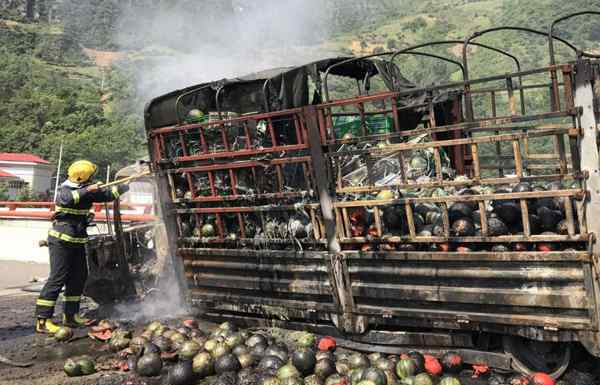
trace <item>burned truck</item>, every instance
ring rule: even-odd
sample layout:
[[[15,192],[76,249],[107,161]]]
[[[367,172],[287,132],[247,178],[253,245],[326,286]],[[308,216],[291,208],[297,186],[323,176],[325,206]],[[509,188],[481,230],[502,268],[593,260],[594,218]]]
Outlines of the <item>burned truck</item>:
[[[396,353],[415,345],[435,352],[460,348],[467,363],[485,362],[496,367],[561,374],[570,362],[572,347],[580,345],[600,357],[598,289],[599,222],[595,219],[600,202],[596,81],[600,65],[595,56],[579,50],[569,42],[548,33],[550,48],[556,43],[573,49],[572,60],[556,65],[553,52],[550,66],[524,70],[512,54],[474,41],[481,35],[506,29],[541,35],[546,33],[519,27],[503,27],[482,31],[462,41],[434,42],[364,57],[341,57],[193,86],[154,99],[146,106],[145,117],[150,157],[157,180],[162,217],[165,222],[172,256],[179,261],[189,300],[206,317],[249,325],[274,325],[332,335],[347,347]],[[452,62],[460,68],[464,80],[421,88],[405,78],[395,60],[398,55],[419,55]],[[473,79],[469,78],[469,45],[478,45],[514,59],[518,67],[516,72]],[[461,43],[463,62],[420,51],[422,47]],[[526,103],[532,97],[548,103]]]

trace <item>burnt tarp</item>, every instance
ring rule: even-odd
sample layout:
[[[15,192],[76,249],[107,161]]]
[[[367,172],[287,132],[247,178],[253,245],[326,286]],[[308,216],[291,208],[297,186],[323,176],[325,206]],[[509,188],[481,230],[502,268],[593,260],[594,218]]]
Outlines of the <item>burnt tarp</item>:
[[[230,79],[225,79],[201,84],[175,91],[152,100],[146,107],[146,116],[149,128],[163,127],[183,123],[190,110],[198,109],[206,113],[210,111],[233,112],[240,114],[268,112],[302,107],[311,103],[316,105],[322,101],[321,88],[322,74],[329,69],[331,75],[347,77],[362,81],[380,74],[388,90],[403,92],[417,87],[403,76],[396,65],[387,61],[365,58],[338,57],[320,60],[300,66],[276,68]],[[415,127],[427,110],[423,105],[429,95],[423,92],[415,92],[401,97],[398,101],[399,107],[409,107],[414,106],[414,110],[401,110],[399,117],[406,128]],[[309,81],[312,81],[315,90],[311,101]]]
[[[205,112],[218,110],[235,112],[241,114],[259,112],[275,111],[309,105],[309,78],[320,88],[320,74],[332,65],[350,59],[346,57],[339,57],[320,60],[301,66],[277,68],[250,74],[245,76],[200,84],[172,92],[154,99],[145,107],[150,127],[154,128],[167,126],[181,123],[183,119],[191,109],[199,109]],[[377,74],[377,68],[370,60],[360,59],[354,62],[345,63],[332,70],[332,75],[350,77],[356,79],[362,79],[367,75],[372,76]]]

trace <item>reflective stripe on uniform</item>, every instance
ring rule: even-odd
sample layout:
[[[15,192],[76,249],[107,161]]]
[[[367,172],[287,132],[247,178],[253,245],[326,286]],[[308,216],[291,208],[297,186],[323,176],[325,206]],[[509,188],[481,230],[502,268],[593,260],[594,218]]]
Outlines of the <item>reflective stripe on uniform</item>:
[[[71,193],[75,204],[78,204],[80,200],[80,196],[78,191],[74,190]]]
[[[117,187],[115,186],[111,188],[112,192],[112,193],[115,199],[118,199],[120,196],[120,194]]]
[[[81,298],[81,296],[64,296],[63,295],[64,301],[69,302],[79,302]]]
[[[54,307],[55,303],[55,301],[47,300],[39,298],[36,302],[36,305],[48,307]]]
[[[52,237],[68,242],[75,243],[83,244],[87,243],[88,239],[87,237],[85,238],[73,237],[63,233],[58,232],[54,230],[50,230],[48,234]]]
[[[90,211],[88,210],[75,209],[57,206],[56,207],[55,211],[58,212],[63,212],[69,214],[76,215],[80,215],[84,216],[88,215]]]

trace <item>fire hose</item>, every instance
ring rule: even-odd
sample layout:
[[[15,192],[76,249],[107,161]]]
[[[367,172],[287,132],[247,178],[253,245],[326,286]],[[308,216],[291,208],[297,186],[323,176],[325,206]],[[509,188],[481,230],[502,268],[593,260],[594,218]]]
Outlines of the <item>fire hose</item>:
[[[151,175],[151,171],[149,170],[136,174],[132,175],[128,177],[122,178],[108,183],[102,184],[99,185],[98,188],[106,188],[121,184],[130,182],[137,179],[141,178],[145,176]],[[47,240],[43,239],[45,240],[40,240],[38,244],[40,248],[41,247],[47,247],[48,245]]]

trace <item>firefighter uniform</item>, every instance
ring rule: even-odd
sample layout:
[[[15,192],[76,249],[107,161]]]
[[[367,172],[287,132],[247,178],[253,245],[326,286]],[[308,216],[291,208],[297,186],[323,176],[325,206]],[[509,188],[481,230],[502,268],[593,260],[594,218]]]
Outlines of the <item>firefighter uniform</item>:
[[[86,161],[77,161],[69,169],[69,179],[62,184],[57,194],[55,214],[53,218],[53,225],[48,234],[48,241],[50,260],[50,275],[40,294],[36,304],[36,331],[44,333],[54,333],[59,328],[51,322],[56,301],[63,286],[65,287],[64,294],[64,311],[63,322],[70,326],[80,326],[86,322],[79,316],[80,300],[87,276],[87,268],[85,246],[88,238],[87,233],[87,228],[94,215],[90,211],[94,202],[109,202],[117,199],[130,188],[125,184],[106,189],[99,189],[89,183],[90,178],[96,172],[96,167],[93,163]]]

